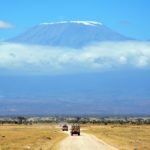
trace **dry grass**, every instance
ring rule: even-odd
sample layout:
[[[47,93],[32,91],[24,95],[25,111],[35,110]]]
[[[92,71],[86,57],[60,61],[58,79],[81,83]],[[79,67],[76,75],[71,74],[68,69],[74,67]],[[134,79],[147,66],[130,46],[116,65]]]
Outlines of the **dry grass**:
[[[27,150],[31,149],[32,150],[47,150],[47,149],[51,150],[55,150],[55,145],[61,140],[67,136],[63,133],[61,131],[56,125],[40,124],[38,125],[32,125],[28,126],[22,125],[0,125],[0,150]]]
[[[115,147],[119,149],[120,150],[150,150],[150,125],[137,125],[139,126],[131,125],[89,125],[85,127],[85,132],[92,134],[93,134],[98,137],[98,138]]]

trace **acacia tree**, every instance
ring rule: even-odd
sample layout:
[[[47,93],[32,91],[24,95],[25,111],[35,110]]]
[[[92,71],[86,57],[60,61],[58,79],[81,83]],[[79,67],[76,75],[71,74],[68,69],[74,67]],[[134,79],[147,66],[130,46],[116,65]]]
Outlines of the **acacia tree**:
[[[26,123],[27,119],[24,117],[20,116],[16,118],[18,119],[18,124],[21,124]]]

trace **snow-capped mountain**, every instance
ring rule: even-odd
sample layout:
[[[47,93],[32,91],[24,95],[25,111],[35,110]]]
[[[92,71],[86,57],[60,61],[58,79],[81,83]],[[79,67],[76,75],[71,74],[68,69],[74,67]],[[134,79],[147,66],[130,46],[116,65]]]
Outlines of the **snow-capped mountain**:
[[[30,44],[45,45],[63,47],[80,48],[84,46],[86,46],[92,43],[104,41],[119,41],[130,40],[130,38],[124,36],[114,31],[101,23],[92,21],[62,21],[64,22],[60,22],[42,23],[31,28],[26,31],[18,36],[8,40],[10,42],[21,43]]]

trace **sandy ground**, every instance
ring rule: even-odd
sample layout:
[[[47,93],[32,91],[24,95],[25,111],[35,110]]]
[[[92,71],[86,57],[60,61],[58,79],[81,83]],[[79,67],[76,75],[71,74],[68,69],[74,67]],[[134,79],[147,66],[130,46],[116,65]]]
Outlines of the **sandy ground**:
[[[94,136],[89,134],[83,133],[82,132],[81,136],[76,135],[72,136],[69,135],[68,137],[61,142],[59,146],[59,150],[117,150],[117,149],[105,143]],[[69,133],[70,132],[66,133],[69,134]]]

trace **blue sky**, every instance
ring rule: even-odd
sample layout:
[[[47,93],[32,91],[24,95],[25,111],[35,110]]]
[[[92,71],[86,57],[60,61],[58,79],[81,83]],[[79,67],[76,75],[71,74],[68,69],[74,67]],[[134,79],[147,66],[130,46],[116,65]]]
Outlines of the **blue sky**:
[[[44,22],[49,22],[69,20],[89,20],[98,21],[125,35],[138,39],[145,40],[150,39],[150,33],[149,29],[150,25],[149,17],[150,13],[150,0],[0,0],[0,41],[14,36],[34,25]]]

